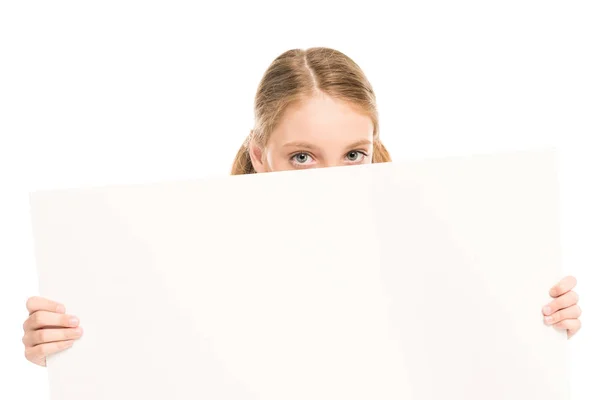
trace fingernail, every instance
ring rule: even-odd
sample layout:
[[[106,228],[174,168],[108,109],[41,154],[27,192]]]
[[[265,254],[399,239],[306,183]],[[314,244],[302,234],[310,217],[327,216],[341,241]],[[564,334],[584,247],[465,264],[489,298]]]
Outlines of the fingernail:
[[[78,325],[79,322],[78,318],[74,317],[71,317],[69,321],[69,324],[74,327]]]
[[[551,324],[553,320],[554,319],[550,316],[546,316],[544,319],[545,323],[547,324]]]
[[[62,305],[58,305],[56,309],[57,314],[58,313],[62,313],[61,314],[66,312],[66,310],[64,306]]]
[[[543,313],[546,314],[546,315],[551,313],[551,308],[549,306],[545,306],[543,309]]]

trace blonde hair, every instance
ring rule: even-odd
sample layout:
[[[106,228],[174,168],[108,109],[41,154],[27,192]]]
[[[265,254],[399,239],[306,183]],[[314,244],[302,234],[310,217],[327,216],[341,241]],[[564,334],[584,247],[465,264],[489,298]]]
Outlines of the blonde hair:
[[[277,125],[287,107],[291,104],[320,91],[327,95],[350,103],[371,117],[374,126],[373,163],[391,162],[390,155],[379,139],[379,125],[375,94],[370,83],[361,69],[352,59],[337,50],[321,47],[305,49],[294,49],[284,52],[273,61],[263,76],[257,90],[254,103],[255,113],[255,125],[245,142],[239,150],[234,161],[231,174],[238,175],[255,173],[249,152],[249,144],[252,139],[260,146],[265,146],[271,133]]]

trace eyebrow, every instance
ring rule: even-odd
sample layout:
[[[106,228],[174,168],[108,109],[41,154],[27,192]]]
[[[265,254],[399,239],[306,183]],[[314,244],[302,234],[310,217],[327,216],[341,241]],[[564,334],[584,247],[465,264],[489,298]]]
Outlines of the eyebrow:
[[[309,143],[305,142],[299,142],[295,141],[297,142],[289,142],[283,145],[285,146],[282,147],[304,148],[310,149],[312,150],[316,150],[316,147],[313,145]]]
[[[286,143],[283,147],[304,148],[314,150],[318,149],[313,145],[307,142],[300,142],[294,141],[296,142],[290,142]],[[364,139],[357,141],[346,147],[347,151],[357,147],[367,145],[372,145],[372,141],[368,139]]]
[[[368,139],[363,139],[353,143],[347,147],[347,150],[350,150],[357,147],[368,145],[372,145],[372,141]]]

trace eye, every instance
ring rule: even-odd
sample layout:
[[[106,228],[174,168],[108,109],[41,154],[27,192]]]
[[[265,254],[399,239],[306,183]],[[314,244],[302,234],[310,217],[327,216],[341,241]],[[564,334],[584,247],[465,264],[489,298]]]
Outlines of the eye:
[[[292,161],[297,164],[306,164],[312,160],[312,158],[309,154],[305,153],[298,153],[292,156]]]
[[[346,157],[349,161],[354,162],[361,162],[367,155],[367,154],[361,151],[358,151],[354,150],[356,151],[351,151],[346,154]]]

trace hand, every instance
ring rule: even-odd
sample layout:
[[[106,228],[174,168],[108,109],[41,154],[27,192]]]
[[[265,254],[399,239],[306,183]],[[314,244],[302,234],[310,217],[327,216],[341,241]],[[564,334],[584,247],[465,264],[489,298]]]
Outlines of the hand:
[[[25,357],[32,363],[42,366],[46,366],[46,356],[62,351],[72,346],[75,340],[80,338],[82,334],[82,330],[79,326],[79,321],[76,317],[65,314],[65,307],[53,301],[39,297],[30,297],[27,302],[27,308],[29,312],[29,316],[23,325],[24,334],[23,339],[23,343],[25,346]]]
[[[563,279],[550,290],[550,296],[555,299],[543,308],[542,312],[544,316],[544,321],[547,325],[551,325],[559,329],[566,330],[569,339],[579,331],[581,327],[581,322],[579,318],[582,312],[581,308],[577,304],[579,299],[578,294],[571,290],[576,286],[577,281],[574,277],[570,276]]]

